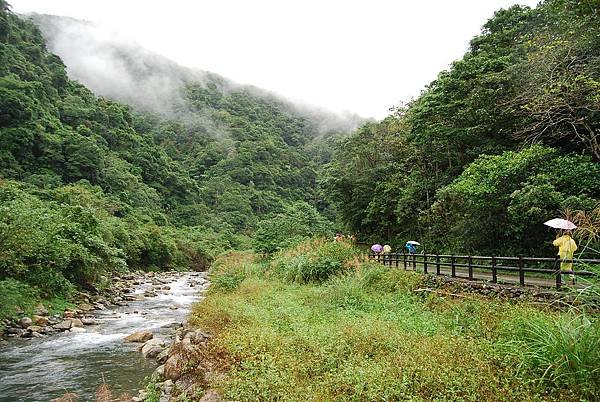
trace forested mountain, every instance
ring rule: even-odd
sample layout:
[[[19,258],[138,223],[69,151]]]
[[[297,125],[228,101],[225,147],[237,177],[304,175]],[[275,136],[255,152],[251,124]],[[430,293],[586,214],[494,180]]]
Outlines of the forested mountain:
[[[68,75],[88,86],[97,94],[126,103],[134,108],[133,119],[136,130],[151,137],[170,157],[186,166],[189,174],[198,184],[202,202],[192,205],[172,205],[174,219],[182,225],[209,221],[220,228],[223,221],[238,230],[252,229],[262,215],[283,210],[288,200],[319,202],[315,192],[315,169],[329,158],[328,139],[350,132],[363,120],[354,115],[340,116],[308,106],[300,106],[255,87],[240,85],[213,73],[185,68],[161,56],[150,52],[131,42],[88,22],[62,17],[34,14],[30,17],[38,25],[48,42],[48,47],[66,62]]]
[[[260,220],[289,210],[294,205],[322,219],[311,204],[315,204],[317,164],[310,155],[320,155],[314,140],[323,136],[314,123],[276,98],[256,93],[243,87],[229,87],[220,77],[208,75],[201,81],[188,81],[180,89],[181,102],[174,104],[175,113],[158,114],[136,110],[112,100],[99,97],[80,83],[69,79],[62,60],[48,51],[42,34],[33,22],[13,14],[4,1],[0,1],[0,250],[0,295],[34,298],[68,294],[75,286],[102,286],[106,273],[134,268],[152,269],[186,267],[203,268],[216,254],[233,247],[250,247],[250,235]],[[9,306],[15,301],[2,299],[0,305]]]
[[[387,239],[399,245],[412,238],[421,240],[429,250],[454,252],[552,254],[554,250],[548,243],[554,235],[541,223],[568,209],[590,211],[597,207],[600,196],[600,3],[590,0],[547,0],[534,9],[518,6],[498,11],[484,26],[481,34],[471,40],[469,51],[427,87],[422,95],[379,123],[366,125],[341,143],[322,185],[328,189],[341,221],[350,229],[376,239]]]

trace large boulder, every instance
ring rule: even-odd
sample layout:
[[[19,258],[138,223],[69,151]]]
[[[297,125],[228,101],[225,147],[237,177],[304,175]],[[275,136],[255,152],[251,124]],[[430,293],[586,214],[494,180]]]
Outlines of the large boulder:
[[[97,325],[97,321],[93,318],[91,317],[83,317],[82,319],[81,317],[81,322],[85,325]]]
[[[6,334],[11,337],[18,337],[22,336],[22,335],[27,332],[24,329],[15,327],[10,327],[5,330]]]
[[[163,380],[164,376],[164,364],[159,366],[158,366],[153,373],[151,377],[151,379],[157,382]]]
[[[164,365],[169,356],[169,348],[166,348],[160,352],[156,357],[156,360],[159,364]],[[163,374],[164,372],[164,366],[163,368]]]
[[[167,380],[171,380],[175,381],[181,377],[187,367],[195,363],[196,354],[193,346],[188,338],[174,344],[173,344],[170,355],[165,363],[164,376]]]
[[[24,329],[26,329],[32,325],[33,325],[33,322],[31,318],[27,317],[22,317],[18,322],[20,327]]]
[[[153,336],[152,332],[145,330],[147,331],[139,331],[131,334],[124,339],[127,342],[133,342],[140,343],[145,342],[153,338]]]
[[[74,328],[72,327],[82,328],[84,325],[80,319],[75,318],[71,320],[71,327]]]
[[[53,329],[64,331],[68,330],[71,328],[72,324],[70,319],[66,319],[68,320],[64,320],[52,326]]]
[[[32,318],[33,323],[38,326],[46,326],[49,322],[49,321],[48,317],[39,315],[33,315]]]
[[[165,346],[165,341],[159,338],[154,338],[149,340],[141,347],[141,351],[142,355],[146,358],[152,358],[156,357],[164,350]]]

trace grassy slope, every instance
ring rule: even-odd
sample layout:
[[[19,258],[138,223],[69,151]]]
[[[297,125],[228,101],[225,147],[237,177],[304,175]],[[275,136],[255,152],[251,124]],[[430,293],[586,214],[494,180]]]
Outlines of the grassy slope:
[[[591,339],[577,350],[562,353],[578,353],[565,377],[554,381],[552,368],[544,381],[538,380],[545,369],[544,362],[528,352],[541,352],[552,359],[566,358],[558,350],[528,349],[522,345],[532,341],[528,328],[537,328],[564,335],[552,322],[563,322],[572,330],[569,313],[544,312],[532,306],[471,298],[452,300],[435,295],[421,296],[411,291],[418,287],[422,277],[415,273],[391,270],[350,258],[346,263],[312,282],[283,280],[289,269],[298,270],[297,257],[306,256],[308,247],[304,246],[281,254],[268,263],[258,261],[252,254],[234,254],[219,261],[213,270],[214,286],[206,300],[194,308],[191,322],[215,334],[214,345],[219,352],[221,366],[227,375],[215,377],[210,386],[221,391],[226,398],[237,400],[577,400],[581,397],[595,398],[598,391],[598,373],[591,372],[599,355],[592,351],[600,338],[598,322],[594,320],[579,333],[574,332],[578,338],[584,333]],[[316,243],[304,264],[304,268],[335,260],[335,254],[347,256],[347,250],[318,252],[329,245]],[[574,362],[582,353],[587,356],[579,366]],[[570,388],[557,385],[571,382]],[[553,346],[561,346],[561,339]]]

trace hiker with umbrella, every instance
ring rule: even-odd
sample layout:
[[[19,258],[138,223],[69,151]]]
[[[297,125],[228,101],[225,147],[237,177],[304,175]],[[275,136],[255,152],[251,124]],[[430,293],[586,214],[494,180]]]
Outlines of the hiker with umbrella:
[[[573,267],[573,263],[572,262],[574,253],[577,249],[577,245],[571,236],[571,230],[572,230],[578,227],[568,220],[557,218],[543,223],[548,226],[559,230],[557,237],[553,242],[553,246],[558,247],[558,255],[561,259],[561,271],[572,271]],[[571,277],[575,282],[575,275],[571,273]]]
[[[405,247],[407,250],[409,255],[410,254],[416,254],[416,246],[421,244],[420,243],[415,241],[413,241],[411,240],[406,243]]]
[[[383,251],[383,246],[381,246],[381,245],[377,243],[371,246],[371,250],[377,257],[377,261],[381,260],[380,259],[381,254]]]

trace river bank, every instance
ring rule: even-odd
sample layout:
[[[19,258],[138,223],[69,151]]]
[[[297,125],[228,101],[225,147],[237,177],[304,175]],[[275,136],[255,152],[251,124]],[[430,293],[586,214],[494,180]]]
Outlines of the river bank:
[[[187,272],[142,273],[138,272],[115,277],[109,291],[99,294],[83,293],[75,306],[64,310],[62,314],[50,314],[41,307],[31,316],[21,318],[7,327],[5,343],[0,349],[0,401],[50,400],[71,391],[85,400],[93,396],[96,388],[104,382],[110,385],[115,391],[136,394],[144,378],[150,375],[159,364],[156,360],[161,352],[173,342],[177,328],[181,327],[186,318],[192,303],[203,298],[203,293],[210,286],[205,273]],[[147,344],[125,341],[126,337],[136,332],[149,333],[152,340]],[[148,336],[139,339],[146,341]]]

